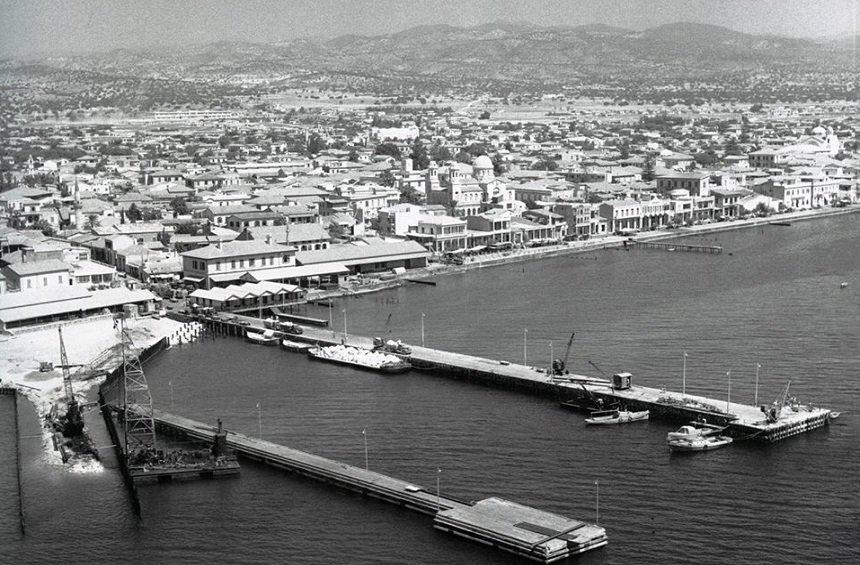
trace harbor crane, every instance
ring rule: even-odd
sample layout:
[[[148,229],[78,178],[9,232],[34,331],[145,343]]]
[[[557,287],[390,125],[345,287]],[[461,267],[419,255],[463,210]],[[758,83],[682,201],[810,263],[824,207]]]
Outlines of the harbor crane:
[[[63,383],[67,406],[62,432],[64,436],[69,437],[79,436],[83,432],[84,424],[81,412],[81,407],[75,398],[72,383],[71,373],[70,369],[73,365],[69,364],[62,333],[61,326],[58,330],[60,346],[61,366],[63,377]]]
[[[567,367],[572,347],[572,343],[576,332],[572,332],[567,344],[565,354],[563,359],[557,359],[553,360],[551,370],[551,375],[562,375],[568,372]]]

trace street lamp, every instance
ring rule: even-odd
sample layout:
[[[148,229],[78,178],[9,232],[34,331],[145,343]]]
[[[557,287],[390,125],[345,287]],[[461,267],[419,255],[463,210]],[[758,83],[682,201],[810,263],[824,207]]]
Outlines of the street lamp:
[[[686,351],[684,351],[683,354],[683,363],[682,386],[682,393],[685,397],[686,370],[686,364],[687,356],[688,356]]]
[[[523,334],[523,363],[526,367],[527,365],[527,341],[528,329],[524,327]]]
[[[424,325],[425,313],[421,312],[421,344],[423,348],[425,345],[425,332]]]
[[[368,454],[367,441],[366,428],[362,430],[362,432],[364,443],[365,465],[365,470],[367,471],[369,466],[368,465]]]
[[[346,316],[347,312],[345,307],[344,309],[342,309],[344,328],[344,344],[348,338],[347,327],[347,318]]]
[[[437,475],[437,512],[441,510],[440,497],[440,482],[441,472],[442,472],[441,468],[438,468]]]
[[[756,367],[755,390],[755,398],[754,405],[758,407],[758,395],[759,377],[759,373],[761,366],[759,363],[756,363]]]

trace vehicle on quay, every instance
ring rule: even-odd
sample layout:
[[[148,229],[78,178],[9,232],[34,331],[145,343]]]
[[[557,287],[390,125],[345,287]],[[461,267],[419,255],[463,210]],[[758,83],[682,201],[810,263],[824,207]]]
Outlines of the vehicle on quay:
[[[279,340],[279,336],[272,330],[266,330],[263,332],[257,332],[248,330],[246,333],[246,341],[260,345],[273,346],[278,344]]]
[[[385,340],[380,337],[373,337],[373,348],[375,351],[379,351],[391,353],[399,355],[410,355],[412,352],[411,348],[400,340],[391,340],[393,339]]]
[[[411,369],[411,365],[395,355],[381,351],[364,349],[345,345],[336,345],[325,347],[313,347],[307,350],[310,357],[323,361],[347,365],[388,374],[402,373]]]
[[[633,412],[625,410],[611,410],[603,413],[593,414],[584,420],[587,425],[604,425],[621,424],[639,421],[644,421],[649,419],[650,412],[648,410]]]

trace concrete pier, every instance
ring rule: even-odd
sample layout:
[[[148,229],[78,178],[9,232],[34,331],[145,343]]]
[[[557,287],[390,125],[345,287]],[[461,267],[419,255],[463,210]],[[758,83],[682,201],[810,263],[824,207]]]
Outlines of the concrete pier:
[[[567,400],[581,400],[590,395],[601,398],[607,403],[620,402],[630,410],[651,410],[651,417],[680,422],[699,420],[712,424],[728,426],[727,433],[737,439],[753,439],[764,442],[776,442],[827,425],[833,416],[831,409],[804,406],[781,408],[776,421],[770,423],[759,407],[726,401],[636,385],[624,389],[612,387],[607,379],[572,374],[556,377],[547,374],[545,370],[514,363],[412,345],[412,354],[402,357],[418,369],[423,369],[430,373]],[[317,328],[305,327],[302,335],[289,335],[290,340],[327,345],[340,343],[369,349],[373,347],[372,338]],[[202,323],[213,326],[225,335],[244,335],[244,329],[263,330],[263,321],[257,318],[233,315],[229,322],[217,317],[199,318]]]
[[[543,563],[549,563],[598,548],[608,543],[605,528],[497,498],[491,498],[476,502],[465,502],[396,478],[227,430],[226,445],[241,456],[423,513],[434,516],[434,528],[470,539]],[[154,416],[157,426],[170,429],[193,439],[209,442],[214,440],[216,428],[184,417],[156,410]]]

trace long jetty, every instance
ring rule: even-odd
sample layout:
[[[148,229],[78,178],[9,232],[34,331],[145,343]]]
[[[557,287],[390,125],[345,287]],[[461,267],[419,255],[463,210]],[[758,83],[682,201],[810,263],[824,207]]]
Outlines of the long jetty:
[[[831,409],[809,406],[779,406],[776,419],[769,419],[760,407],[638,385],[616,387],[607,379],[571,374],[557,376],[548,374],[545,369],[426,347],[411,346],[411,353],[402,357],[418,369],[424,369],[427,373],[478,382],[486,385],[521,390],[529,393],[578,402],[584,402],[590,399],[601,399],[605,404],[620,403],[632,410],[649,410],[652,417],[678,422],[700,421],[728,427],[725,432],[737,439],[753,439],[763,442],[775,442],[825,426],[837,415]],[[343,344],[368,349],[373,348],[373,341],[370,337],[341,333],[328,329],[304,327],[302,335],[288,335],[290,340],[325,345]],[[233,314],[228,317],[212,316],[196,318],[214,332],[226,335],[243,336],[247,329],[262,331],[266,328],[262,319]]]
[[[697,252],[715,254],[721,254],[724,249],[720,246],[690,245],[671,242],[629,240],[624,243],[625,246],[632,246],[642,248],[662,249],[669,251],[674,251]]]
[[[434,516],[434,528],[489,545],[543,563],[549,563],[601,547],[608,543],[605,528],[494,497],[475,502],[468,502],[380,473],[328,459],[271,442],[227,430],[226,445],[241,456],[423,513]],[[208,442],[214,441],[217,428],[180,416],[154,409],[153,414],[156,426],[193,439]]]

